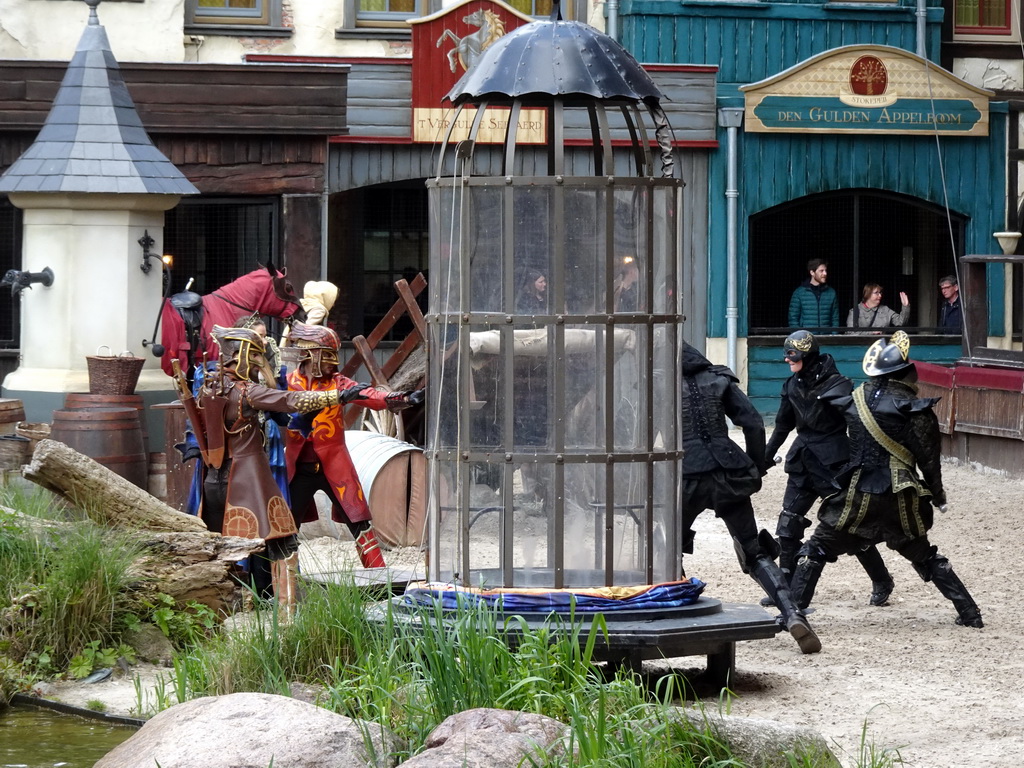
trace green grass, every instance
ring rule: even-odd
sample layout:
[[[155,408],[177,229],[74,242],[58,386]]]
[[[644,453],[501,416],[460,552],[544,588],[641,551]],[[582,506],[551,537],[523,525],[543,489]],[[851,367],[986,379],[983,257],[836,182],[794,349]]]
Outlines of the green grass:
[[[23,517],[14,517],[0,510],[0,604],[6,607],[8,620],[0,622],[0,650],[19,662],[27,661],[62,670],[92,642],[115,647],[126,620],[135,610],[130,567],[142,552],[128,534],[100,527],[86,520],[71,520],[50,524],[45,521],[64,515],[37,498],[23,501]]]
[[[98,699],[91,699],[86,702],[86,709],[100,713],[106,712],[108,708],[106,703]]]
[[[330,585],[310,584],[292,623],[281,623],[273,609],[265,609],[253,622],[177,656],[173,683],[179,699],[249,690],[287,694],[289,680],[320,687],[319,704],[361,722],[369,749],[372,735],[386,731],[394,736],[392,758],[400,762],[420,752],[428,734],[448,716],[468,709],[484,707],[531,712],[552,717],[570,726],[564,743],[547,754],[529,754],[523,764],[535,768],[744,768],[709,719],[679,717],[678,701],[689,698],[687,680],[674,674],[661,678],[652,691],[630,672],[620,670],[609,678],[593,660],[594,643],[603,631],[603,620],[598,616],[586,642],[580,636],[580,624],[567,617],[531,631],[516,616],[509,619],[489,608],[468,606],[454,614],[443,614],[439,608],[422,608],[399,614],[390,602],[370,604],[350,582]],[[898,752],[871,747],[864,726],[862,753],[849,759],[854,768],[889,768],[900,763]],[[786,756],[792,768],[822,768],[822,755],[805,752]],[[726,711],[729,701],[727,693],[717,706]]]

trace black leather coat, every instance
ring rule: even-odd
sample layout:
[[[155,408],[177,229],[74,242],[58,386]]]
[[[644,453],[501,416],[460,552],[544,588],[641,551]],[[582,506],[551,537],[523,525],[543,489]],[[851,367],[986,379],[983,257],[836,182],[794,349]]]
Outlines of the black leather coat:
[[[732,470],[756,467],[760,470],[764,465],[765,432],[763,419],[737,384],[738,378],[729,368],[712,364],[692,346],[685,345],[683,354],[682,413],[683,447],[683,475],[690,475],[722,469]],[[729,436],[726,416],[743,430],[747,448],[745,453]]]
[[[837,370],[833,357],[827,353],[819,355],[813,364],[788,378],[783,384],[780,407],[775,419],[774,429],[766,450],[766,457],[771,460],[793,430],[797,430],[797,436],[787,455],[787,472],[798,471],[802,468],[792,465],[800,462],[800,453],[807,449],[826,467],[846,462],[849,457],[846,422],[840,404],[850,397],[853,387],[852,382]]]

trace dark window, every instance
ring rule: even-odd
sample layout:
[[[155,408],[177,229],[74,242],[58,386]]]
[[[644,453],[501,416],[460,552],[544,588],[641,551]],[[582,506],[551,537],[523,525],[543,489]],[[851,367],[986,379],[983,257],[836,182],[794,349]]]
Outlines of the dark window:
[[[256,198],[201,198],[183,201],[166,214],[163,251],[173,256],[171,291],[181,291],[190,279],[194,279],[191,289],[202,294],[208,293],[248,272],[268,263],[279,264],[278,199]]]
[[[11,269],[21,269],[21,239],[22,225],[21,210],[11,205],[6,198],[0,198],[0,275]],[[9,288],[5,287],[0,290],[0,349],[17,349],[20,344],[19,299],[12,296]]]
[[[404,22],[405,20],[426,14],[420,9],[421,0],[358,0],[358,18],[360,23]]]
[[[328,278],[340,286],[339,302],[342,306],[336,316],[339,333],[346,338],[369,334],[399,298],[393,283],[403,278],[410,281],[420,272],[426,274],[428,253],[427,196],[422,181],[415,184],[378,185],[341,194],[332,199],[332,207],[345,212],[345,222],[339,225],[334,246]],[[403,316],[386,339],[402,340],[412,328],[407,316]],[[425,302],[425,290],[419,297]]]
[[[270,9],[273,0],[195,0],[189,5],[190,11],[190,23],[237,23],[270,24]]]
[[[551,12],[552,4],[551,0],[509,0],[508,4],[522,13],[540,18],[549,18]],[[563,17],[567,19],[573,18],[570,13],[571,8],[571,4],[567,2],[563,6]]]
[[[910,197],[865,190],[828,193],[804,198],[769,209],[750,218],[749,274],[749,323],[752,334],[779,331],[788,328],[788,307],[793,290],[808,277],[806,265],[811,258],[824,258],[828,264],[828,284],[838,292],[839,324],[844,328],[849,310],[860,300],[863,284],[870,282],[881,284],[884,292],[882,303],[899,312],[901,291],[908,293],[911,309],[908,326],[930,327],[935,325],[939,296],[936,287],[940,278],[956,272],[953,252],[962,253],[963,217],[952,213],[948,219],[944,210]]]

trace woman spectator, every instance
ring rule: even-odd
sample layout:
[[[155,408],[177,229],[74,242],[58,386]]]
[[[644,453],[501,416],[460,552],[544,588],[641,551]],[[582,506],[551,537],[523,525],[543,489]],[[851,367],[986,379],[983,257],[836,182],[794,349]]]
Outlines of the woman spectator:
[[[847,318],[847,327],[858,329],[863,328],[871,329],[878,328],[886,328],[892,326],[903,326],[909,318],[910,310],[909,300],[906,292],[899,292],[902,307],[899,313],[880,303],[883,295],[882,287],[875,283],[867,283],[863,289],[861,302],[851,309]]]
[[[516,313],[521,314],[546,314],[548,306],[547,299],[547,280],[543,273],[534,269],[528,269],[525,273],[522,285],[516,298]]]

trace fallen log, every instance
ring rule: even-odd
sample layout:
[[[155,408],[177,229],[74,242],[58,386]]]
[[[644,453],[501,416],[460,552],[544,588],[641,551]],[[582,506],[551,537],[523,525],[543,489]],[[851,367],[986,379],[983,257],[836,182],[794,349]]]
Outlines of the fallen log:
[[[260,539],[248,539],[207,532],[180,532],[174,533],[146,531],[140,533],[147,555],[134,564],[133,573],[145,582],[147,591],[163,593],[173,598],[180,608],[191,602],[203,603],[221,617],[233,612],[251,600],[251,592],[238,581],[244,577],[237,562],[265,549],[265,542]]]
[[[107,526],[173,532],[206,532],[206,526],[198,517],[181,512],[167,505],[97,462],[61,442],[45,439],[38,442],[30,463],[23,468],[24,477],[67,500],[96,522]]]
[[[139,580],[138,588],[144,592],[168,594],[182,608],[192,601],[205,604],[221,617],[249,600],[252,593],[238,581],[242,574],[238,562],[266,548],[263,540],[220,535],[209,531],[201,519],[174,509],[90,458],[58,441],[44,440],[39,441],[30,463],[22,468],[24,477],[63,498],[98,524],[130,530],[140,535],[146,554],[134,564],[133,571]]]

